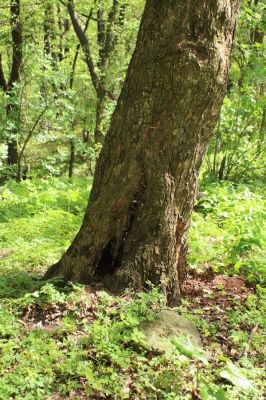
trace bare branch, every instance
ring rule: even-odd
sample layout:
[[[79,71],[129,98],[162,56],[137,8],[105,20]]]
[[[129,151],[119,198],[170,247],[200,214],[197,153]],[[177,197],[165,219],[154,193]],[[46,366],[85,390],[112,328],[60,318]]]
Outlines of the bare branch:
[[[24,142],[18,158],[18,168],[17,173],[18,173],[17,178],[20,182],[21,178],[21,163],[24,152],[27,145],[35,130],[41,119],[46,111],[48,107],[48,105],[45,106],[45,107],[38,116],[28,134]]]
[[[89,70],[94,88],[95,88],[96,91],[99,87],[100,81],[99,83],[99,78],[95,70],[94,63],[92,59],[89,41],[88,40],[83,29],[82,28],[79,22],[78,17],[74,9],[73,1],[72,0],[68,0],[67,6],[74,30],[79,40],[81,46],[83,50],[85,57],[85,61]]]
[[[63,4],[66,8],[67,6],[67,5],[63,0],[59,0],[61,4]]]
[[[71,90],[73,88],[74,78],[75,71],[76,67],[77,60],[79,55],[80,45],[81,47],[80,42],[76,47],[76,51],[74,57],[72,65],[72,68],[70,76],[70,80],[69,85]],[[85,34],[88,28],[90,19],[89,20],[89,16],[86,22],[84,30],[84,34]]]

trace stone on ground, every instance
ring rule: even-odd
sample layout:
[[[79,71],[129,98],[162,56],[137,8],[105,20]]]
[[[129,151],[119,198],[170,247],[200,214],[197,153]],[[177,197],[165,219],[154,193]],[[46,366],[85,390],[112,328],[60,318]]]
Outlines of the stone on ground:
[[[171,343],[172,339],[177,337],[180,338],[186,337],[191,343],[197,347],[202,347],[199,333],[197,329],[192,322],[181,316],[174,310],[161,310],[154,321],[146,321],[141,324],[140,329],[143,334],[148,345],[150,350],[155,352],[162,353],[166,353],[173,352],[176,347]]]

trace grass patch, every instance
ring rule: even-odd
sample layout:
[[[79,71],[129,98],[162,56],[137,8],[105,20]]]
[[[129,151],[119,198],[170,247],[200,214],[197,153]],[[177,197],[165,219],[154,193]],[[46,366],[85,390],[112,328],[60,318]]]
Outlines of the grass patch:
[[[91,180],[81,178],[72,180],[55,178],[48,180],[40,179],[28,180],[21,183],[10,182],[0,190],[0,244],[1,272],[10,270],[35,271],[43,272],[43,268],[56,261],[70,243],[81,224],[86,205],[91,184]],[[4,255],[8,249],[8,256]]]

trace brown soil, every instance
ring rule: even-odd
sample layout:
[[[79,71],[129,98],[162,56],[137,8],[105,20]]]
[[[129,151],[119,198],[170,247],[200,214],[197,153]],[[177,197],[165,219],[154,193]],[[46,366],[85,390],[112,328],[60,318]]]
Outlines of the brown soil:
[[[190,276],[188,279],[184,289],[183,295],[191,299],[196,299],[200,300],[201,305],[210,305],[210,303],[215,303],[215,305],[229,305],[238,301],[241,303],[245,303],[247,296],[254,293],[254,288],[249,283],[239,276],[215,275],[205,277],[197,276]]]
[[[248,320],[245,317],[242,322],[234,323],[229,319],[234,311],[238,313],[241,310],[245,312],[247,300],[248,296],[255,294],[255,289],[249,283],[239,276],[215,275],[208,276],[190,276],[185,286],[183,296],[189,300],[188,311],[189,314],[194,314],[203,321],[207,322],[207,332],[202,332],[202,339],[204,347],[211,349],[215,343],[221,348],[222,354],[227,356],[234,360],[244,355],[239,353],[244,350],[238,348],[230,336],[231,330],[247,331],[251,339],[258,326],[251,326]],[[257,354],[258,358],[261,355]]]

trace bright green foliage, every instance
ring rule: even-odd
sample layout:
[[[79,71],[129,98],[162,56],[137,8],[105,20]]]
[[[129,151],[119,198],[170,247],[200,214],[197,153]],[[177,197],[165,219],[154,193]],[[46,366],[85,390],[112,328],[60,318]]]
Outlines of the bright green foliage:
[[[38,271],[38,267],[45,266],[55,261],[69,244],[80,225],[86,205],[91,180],[83,179],[70,180],[53,178],[48,180],[40,179],[27,180],[19,184],[10,182],[0,190],[1,199],[0,208],[0,231],[1,243],[0,248],[10,249],[13,253],[1,260],[1,264],[7,268],[33,269]],[[250,281],[265,284],[266,279],[264,251],[265,247],[265,201],[262,182],[255,182],[251,185],[213,182],[202,187],[205,192],[204,197],[200,199],[193,215],[193,221],[190,233],[190,263],[193,268],[204,271],[208,268],[222,272],[244,274]]]
[[[92,179],[83,179],[69,180],[61,178],[57,179],[48,179],[50,180],[41,179],[27,180],[21,183],[17,183],[11,181],[6,185],[0,189],[1,201],[0,206],[1,218],[1,222],[8,221],[22,217],[26,217],[33,216],[37,214],[51,209],[64,211],[75,215],[84,213],[84,208],[88,198],[88,190],[91,185]]]
[[[23,43],[22,50],[23,66],[20,71],[20,78],[12,89],[12,101],[19,110],[14,118],[6,114],[6,103],[11,101],[0,85],[0,182],[9,177],[14,177],[16,166],[12,169],[7,164],[7,142],[11,137],[19,143],[21,149],[42,110],[46,110],[33,132],[27,145],[22,160],[23,167],[30,164],[32,170],[40,175],[48,174],[57,176],[67,171],[71,141],[75,143],[75,163],[81,170],[92,174],[99,149],[94,140],[93,134],[95,127],[97,95],[82,53],[82,49],[78,47],[79,41],[73,29],[65,2],[58,0],[46,0],[38,3],[21,0],[20,17],[23,27]],[[127,66],[133,50],[144,4],[144,0],[124,1],[124,12],[115,34],[115,44],[108,60],[108,68],[104,71],[106,87],[113,93],[113,99],[107,98],[104,110],[103,131],[107,131],[111,115],[125,77]],[[97,14],[100,9],[103,14],[105,36],[110,26],[106,23],[113,4],[113,0],[95,1],[75,0],[74,5],[83,30],[86,26],[87,15],[91,15],[86,32],[96,73],[100,76],[101,72],[98,61],[101,50],[97,34]],[[12,58],[12,45],[9,20],[10,16],[9,3],[5,1],[1,7],[0,24],[3,28],[0,33],[0,53],[3,57],[1,62],[6,80],[8,80]]]
[[[265,250],[266,241],[265,210],[265,195],[262,182],[257,181],[250,185],[240,184],[237,185],[229,182],[214,182],[202,187],[205,192],[204,196],[200,199],[196,207],[197,211],[193,215],[193,220],[190,232],[190,265],[197,270],[205,271],[209,268],[219,272],[231,274],[238,273],[242,274],[251,281],[265,285],[266,281]]]
[[[241,370],[232,363],[233,362],[228,361],[225,367],[220,371],[219,375],[223,378],[227,380],[237,386],[245,390],[249,390],[253,388],[252,385],[243,374]]]
[[[62,252],[66,249],[81,223],[83,216],[88,196],[89,189],[91,185],[91,180],[85,179],[76,179],[70,181],[55,178],[50,180],[37,179],[24,181],[20,184],[14,182],[10,182],[0,190],[1,201],[0,206],[0,248],[8,248],[13,253],[8,257],[1,259],[1,264],[6,268],[10,269],[19,268],[38,270],[38,267],[46,265],[56,261]]]
[[[259,1],[252,1],[242,0],[237,33],[235,40],[227,94],[221,111],[219,120],[208,152],[207,161],[208,172],[217,178],[237,180],[256,175],[261,177],[265,168],[266,146],[266,97],[265,93],[266,83],[265,42],[266,20],[266,7],[265,0]]]

